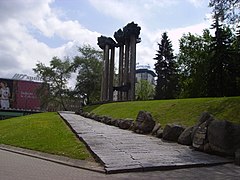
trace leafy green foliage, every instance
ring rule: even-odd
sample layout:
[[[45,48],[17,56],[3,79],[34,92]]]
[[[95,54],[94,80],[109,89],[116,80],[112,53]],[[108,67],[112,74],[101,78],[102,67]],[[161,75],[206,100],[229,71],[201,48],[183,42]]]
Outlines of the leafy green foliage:
[[[69,79],[71,76],[71,64],[69,60],[67,59],[64,61],[56,57],[52,57],[54,58],[50,61],[50,66],[46,66],[45,64],[39,62],[33,70],[43,81],[42,87],[38,90],[38,96],[39,94],[41,101],[42,99],[42,108],[47,107],[49,103],[54,102],[58,102],[56,103],[61,104],[64,110],[67,110],[67,107],[65,106],[64,99],[68,91],[67,83]]]
[[[0,144],[5,144],[25,148],[44,152],[52,154],[60,155],[78,159],[88,159],[91,157],[83,143],[80,142],[66,125],[57,113],[50,112],[52,113],[42,113],[25,116],[0,121]]]
[[[77,79],[76,78],[77,81],[75,89],[78,93],[82,95],[86,95],[90,103],[91,102],[96,102],[100,100],[101,88],[102,68],[102,52],[99,51],[92,47],[88,45],[85,46],[81,47],[80,46],[79,51],[81,54],[80,56],[76,56],[74,59],[73,65],[74,69],[78,72]]]
[[[180,66],[181,73],[180,80],[180,84],[181,88],[180,97],[200,97],[207,96],[206,88],[207,84],[207,79],[206,79],[208,71],[208,61],[211,55],[210,52],[211,37],[209,30],[204,30],[202,36],[196,35],[189,33],[187,35],[183,35],[183,36],[180,40],[180,51],[178,55],[178,62]]]
[[[150,81],[144,80],[140,80],[140,81],[136,83],[136,96],[137,100],[144,100],[153,99],[154,95],[154,87],[153,85],[148,82]]]

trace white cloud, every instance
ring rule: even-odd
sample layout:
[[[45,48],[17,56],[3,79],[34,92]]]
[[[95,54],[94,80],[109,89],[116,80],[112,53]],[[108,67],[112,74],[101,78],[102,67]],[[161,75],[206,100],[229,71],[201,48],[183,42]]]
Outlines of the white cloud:
[[[138,22],[142,27],[144,24],[144,18],[149,17],[155,12],[160,10],[157,8],[166,8],[170,6],[175,5],[180,2],[177,0],[160,0],[162,1],[156,0],[130,0],[132,1],[126,0],[120,0],[122,1],[116,0],[110,0],[112,1],[106,0],[100,0],[102,1],[96,0],[89,0],[89,1],[92,5],[94,7],[100,12],[117,19],[122,21],[124,25],[125,24],[132,21]]]
[[[13,0],[11,1],[0,1],[0,25],[5,28],[0,28],[0,62],[1,66],[0,77],[11,78],[16,73],[22,73],[33,74],[32,69],[38,61],[48,64],[53,56],[57,56],[61,58],[65,56],[77,55],[77,46],[84,44],[89,44],[97,46],[97,37],[100,35],[96,32],[93,32],[85,28],[77,21],[64,21],[58,18],[57,14],[49,7],[53,0],[37,0],[39,1],[31,0],[26,1],[24,0]],[[29,26],[43,36],[53,38],[57,36],[68,42],[57,47],[53,48],[49,47],[46,43],[42,42],[35,38],[35,34],[29,30]]]
[[[191,3],[196,7],[200,7],[207,1],[205,0],[186,0]]]
[[[131,21],[138,21],[138,23],[141,19],[141,13],[137,11],[137,9],[133,4],[132,6],[131,1],[124,1],[110,0],[112,1],[106,0],[100,0],[102,1],[96,0],[90,0],[90,3],[99,11],[107,15],[123,21],[125,23]]]

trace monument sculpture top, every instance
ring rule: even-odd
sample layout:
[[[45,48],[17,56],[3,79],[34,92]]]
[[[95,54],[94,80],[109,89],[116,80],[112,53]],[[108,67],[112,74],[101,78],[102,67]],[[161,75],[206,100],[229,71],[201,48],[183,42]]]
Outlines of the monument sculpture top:
[[[98,44],[101,49],[104,49],[106,45],[115,46],[116,46],[116,43],[111,37],[101,36],[99,37],[98,38]]]
[[[140,27],[136,24],[133,22],[129,23],[123,28],[124,37],[126,38],[130,38],[131,35],[134,35],[136,39],[138,39],[140,34],[141,27]]]

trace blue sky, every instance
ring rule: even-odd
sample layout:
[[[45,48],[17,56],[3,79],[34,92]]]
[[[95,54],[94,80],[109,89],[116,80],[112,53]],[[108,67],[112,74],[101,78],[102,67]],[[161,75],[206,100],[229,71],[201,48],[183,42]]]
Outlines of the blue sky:
[[[1,66],[0,77],[5,78],[10,78],[16,73],[34,75],[32,69],[38,61],[42,62],[47,65],[54,55],[63,58],[67,56],[71,57],[78,54],[77,47],[85,44],[89,44],[97,49],[97,39],[100,35],[113,36],[114,32],[123,27],[128,23],[133,21],[142,27],[140,36],[143,41],[137,47],[137,63],[144,65],[148,64],[154,69],[154,61],[155,53],[158,47],[157,44],[160,40],[163,32],[167,31],[176,54],[178,51],[178,41],[183,34],[188,32],[200,34],[204,28],[209,28],[211,23],[209,18],[211,10],[208,6],[208,0],[0,0],[0,60]]]

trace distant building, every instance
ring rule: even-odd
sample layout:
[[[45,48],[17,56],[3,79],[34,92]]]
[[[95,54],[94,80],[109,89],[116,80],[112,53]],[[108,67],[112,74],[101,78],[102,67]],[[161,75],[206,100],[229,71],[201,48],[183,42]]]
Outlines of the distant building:
[[[136,81],[139,82],[141,80],[146,80],[153,85],[155,85],[155,79],[156,75],[152,70],[151,71],[149,66],[137,66],[136,73]]]
[[[34,110],[40,110],[40,100],[38,96],[37,95],[36,91],[41,87],[42,83],[40,80],[34,77],[29,76],[20,74],[15,74],[12,79],[4,78],[0,78],[0,109],[6,109],[4,110],[11,109]],[[6,93],[6,88],[8,91],[7,95],[3,94]]]

